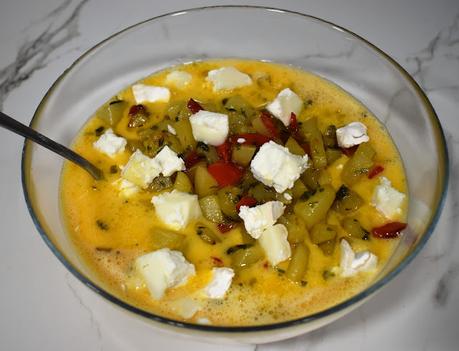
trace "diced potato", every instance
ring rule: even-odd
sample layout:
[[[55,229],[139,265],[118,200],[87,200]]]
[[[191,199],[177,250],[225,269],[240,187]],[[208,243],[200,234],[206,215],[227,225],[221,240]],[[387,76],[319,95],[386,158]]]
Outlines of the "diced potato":
[[[332,205],[335,198],[335,192],[333,188],[329,185],[325,185],[324,187],[320,188],[311,196],[307,199],[303,200],[298,200],[294,207],[294,212],[303,219],[305,223],[307,228],[312,228],[313,225],[325,219],[328,211]]]
[[[363,205],[363,199],[354,191],[350,189],[344,185],[342,185],[337,192],[335,201],[332,207],[338,212],[345,215],[354,212]]]
[[[224,219],[222,211],[221,211],[218,199],[219,198],[215,195],[209,195],[200,199],[199,202],[203,215],[205,218],[215,223],[219,223],[223,222]]]
[[[239,95],[235,95],[228,98],[226,98],[222,101],[223,105],[227,110],[231,111],[235,111],[247,117],[251,117],[254,115],[255,111],[249,103],[243,98]]]
[[[366,142],[359,145],[356,151],[352,157],[347,161],[343,168],[341,175],[341,179],[348,185],[352,185],[356,183],[362,175],[367,174],[369,169],[373,166],[373,159],[376,153],[370,143]]]
[[[199,161],[198,163],[194,165],[186,172],[191,181],[193,185],[195,181],[195,177],[197,169],[201,167],[207,168],[207,163],[204,161]]]
[[[218,189],[218,183],[207,170],[206,166],[201,165],[196,168],[194,179],[194,188],[198,196],[202,197],[216,193]]]
[[[292,244],[296,244],[304,241],[305,237],[308,233],[304,222],[298,215],[294,214],[285,214],[279,218],[278,222],[286,226],[288,233],[287,240]]]
[[[167,116],[173,121],[178,121],[180,120],[189,118],[190,115],[191,117],[191,112],[187,107],[187,102],[185,101],[180,101],[178,102],[172,103],[168,108],[167,112]]]
[[[232,160],[235,164],[236,163],[245,167],[249,165],[256,151],[256,147],[251,145],[238,145],[240,144],[233,146],[232,155]]]
[[[304,244],[299,244],[293,249],[292,257],[286,272],[286,277],[294,282],[298,282],[302,280],[306,272],[308,267],[309,255],[309,248]]]
[[[285,145],[285,147],[287,147],[292,154],[303,156],[306,154],[304,150],[293,137],[289,137]]]
[[[319,244],[327,241],[332,240],[336,237],[336,231],[334,227],[328,224],[322,222],[314,225],[310,233],[310,237],[311,241],[315,244]]]
[[[174,184],[174,189],[175,189],[182,192],[192,193],[193,189],[192,183],[191,182],[188,176],[183,172],[177,172],[176,177]]]
[[[246,248],[241,248],[235,251],[230,254],[232,267],[237,271],[250,266],[262,259],[264,256],[263,251],[260,246],[256,245],[251,246],[250,245]]]
[[[157,250],[163,248],[168,248],[174,250],[180,248],[185,238],[185,236],[181,234],[168,230],[160,228],[155,228],[151,230],[152,238],[152,242],[153,250]]]
[[[196,148],[196,141],[193,136],[190,122],[188,118],[183,118],[178,121],[174,123],[173,128],[174,128],[176,132],[176,136],[180,142],[181,145],[184,151],[185,150],[192,149]]]
[[[369,233],[363,228],[358,220],[354,218],[346,218],[342,220],[341,225],[348,235],[354,238],[365,240],[369,239],[368,238]]]
[[[236,187],[227,186],[219,190],[217,194],[220,207],[223,213],[227,216],[233,219],[238,219],[238,213],[236,209],[236,205],[240,199],[242,193],[240,189]]]
[[[196,233],[200,238],[200,239],[206,243],[211,245],[215,245],[217,243],[221,242],[221,240],[219,236],[208,227],[205,225],[201,223],[197,223],[196,226]]]
[[[313,117],[308,119],[302,123],[301,128],[309,144],[311,152],[311,156],[313,164],[315,169],[321,169],[327,166],[327,161],[322,135],[318,128],[317,123],[317,118]]]

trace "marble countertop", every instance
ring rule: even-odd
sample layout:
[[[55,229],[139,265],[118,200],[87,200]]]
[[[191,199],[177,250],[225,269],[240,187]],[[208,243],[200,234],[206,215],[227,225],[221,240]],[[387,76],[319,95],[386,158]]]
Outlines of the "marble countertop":
[[[295,10],[327,19],[360,34],[392,56],[413,75],[425,90],[438,114],[445,131],[451,159],[451,181],[445,207],[434,235],[423,250],[405,270],[368,303],[341,319],[312,333],[274,344],[237,346],[218,346],[220,350],[376,350],[457,350],[459,342],[459,245],[457,230],[459,226],[459,118],[459,0],[416,0],[266,1],[234,1],[225,3],[264,5]],[[192,341],[155,332],[142,323],[120,313],[81,284],[55,258],[38,234],[26,209],[20,182],[20,162],[23,139],[0,128],[0,228],[2,240],[0,262],[0,350],[163,350],[213,350],[217,346]],[[0,109],[28,124],[36,107],[54,80],[83,52],[111,34],[150,17],[176,10],[225,2],[172,0],[166,1],[137,0],[125,1],[93,0],[1,0],[0,5]]]

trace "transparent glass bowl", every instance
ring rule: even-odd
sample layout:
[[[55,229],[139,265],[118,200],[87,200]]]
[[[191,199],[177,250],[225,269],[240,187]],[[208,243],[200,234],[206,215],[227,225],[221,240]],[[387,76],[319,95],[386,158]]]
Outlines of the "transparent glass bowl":
[[[54,254],[78,279],[102,297],[146,320],[158,328],[196,336],[213,341],[269,342],[295,336],[320,327],[351,311],[384,286],[410,262],[423,246],[432,233],[439,216],[447,188],[448,160],[445,139],[438,119],[429,101],[416,83],[396,62],[374,46],[355,34],[331,23],[309,16],[282,10],[257,7],[218,6],[188,10],[160,16],[128,28],[97,45],[82,56],[55,82],[40,104],[31,122],[31,126],[66,146],[70,145],[78,131],[101,104],[122,89],[139,79],[171,65],[212,58],[246,58],[272,61],[299,67],[319,75],[339,85],[352,94],[372,111],[388,129],[396,144],[403,159],[408,180],[410,201],[408,219],[408,226],[395,252],[381,273],[368,288],[349,299],[322,312],[292,321],[253,327],[222,327],[190,324],[167,319],[139,309],[126,303],[108,291],[80,259],[68,237],[61,218],[59,199],[59,183],[63,160],[29,141],[24,144],[22,171],[24,193],[30,213],[41,235]]]

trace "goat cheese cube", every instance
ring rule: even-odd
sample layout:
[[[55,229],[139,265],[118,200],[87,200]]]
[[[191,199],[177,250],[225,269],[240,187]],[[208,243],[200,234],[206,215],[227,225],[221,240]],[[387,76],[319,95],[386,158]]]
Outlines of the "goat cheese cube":
[[[204,290],[207,297],[213,299],[220,299],[224,297],[231,284],[233,278],[235,274],[233,269],[224,267],[220,268],[212,268],[212,277],[210,283],[206,286]]]
[[[161,171],[161,167],[156,160],[152,159],[145,155],[139,150],[137,150],[130,156],[128,163],[124,167],[121,174],[122,178],[127,180],[142,188],[147,188],[149,184],[153,181],[153,179],[159,175]]]
[[[185,166],[184,162],[181,158],[177,156],[177,154],[166,145],[161,150],[154,158],[160,168],[163,175],[167,177],[178,171],[184,170]]]
[[[243,219],[245,228],[247,231],[253,238],[258,239],[262,234],[265,229],[275,224],[278,218],[284,213],[285,207],[280,201],[270,201],[260,205],[253,207],[241,206],[239,210],[239,216]]]
[[[93,143],[93,147],[97,150],[113,158],[117,154],[123,152],[127,143],[126,139],[125,139],[114,134],[112,129],[107,129],[100,137],[97,141]]]
[[[266,255],[269,262],[274,266],[283,261],[287,260],[291,255],[291,250],[290,245],[287,239],[288,233],[286,227],[282,224],[276,224],[265,229],[261,235],[258,240]]]
[[[352,249],[349,243],[343,238],[340,243],[340,262],[341,276],[345,277],[349,277],[354,275],[360,272],[367,272],[375,269],[377,265],[378,261],[377,256],[372,253],[368,251],[363,251],[356,254]]]
[[[190,116],[190,121],[192,129],[192,133],[195,140],[203,142],[210,145],[217,146],[223,144],[227,137],[229,132],[229,125],[228,116],[225,114],[216,113],[202,110]]]
[[[356,145],[369,141],[369,138],[367,134],[367,127],[363,123],[357,122],[353,122],[349,124],[336,130],[336,134],[338,145],[343,148],[349,148]]]
[[[116,182],[118,183],[118,187],[120,191],[119,195],[126,198],[130,197],[138,192],[140,189],[137,185],[125,179],[120,179]]]
[[[223,67],[218,69],[212,70],[208,72],[207,80],[212,83],[214,92],[217,92],[221,90],[229,90],[245,86],[252,84],[250,76],[237,70],[236,68],[232,67]]]
[[[290,88],[286,88],[281,91],[273,101],[269,105],[268,103],[267,109],[271,114],[277,118],[286,126],[290,125],[291,115],[292,111],[297,117],[301,111],[303,106],[303,102],[298,95],[294,93]]]
[[[169,89],[164,87],[152,86],[141,84],[134,84],[132,87],[132,91],[135,100],[138,105],[145,102],[153,103],[158,102],[168,102],[170,98],[170,93]]]
[[[186,87],[192,80],[192,76],[190,73],[183,71],[171,71],[166,77],[166,84],[175,86],[177,88],[182,89]]]
[[[185,284],[190,277],[195,275],[195,267],[185,259],[181,252],[177,251],[173,251],[167,248],[164,248],[159,250],[146,254],[137,258],[135,262],[135,266],[136,270],[144,280],[149,291],[153,298],[158,299],[162,298],[166,289]]]
[[[296,181],[308,166],[308,155],[301,156],[292,154],[288,149],[272,141],[263,144],[251,162],[250,168],[255,178],[260,181],[265,185],[274,187],[277,192],[281,193],[288,189],[291,189]]]
[[[402,211],[401,207],[403,203],[406,196],[391,186],[390,180],[385,177],[380,177],[380,184],[376,186],[373,195],[371,203],[376,209],[386,217],[390,219],[395,219],[401,215]]]
[[[159,195],[153,197],[151,201],[155,207],[156,213],[161,221],[172,229],[177,230],[183,229],[185,227],[193,220],[201,216],[200,206],[198,200],[198,196],[175,190],[171,192],[165,192]]]

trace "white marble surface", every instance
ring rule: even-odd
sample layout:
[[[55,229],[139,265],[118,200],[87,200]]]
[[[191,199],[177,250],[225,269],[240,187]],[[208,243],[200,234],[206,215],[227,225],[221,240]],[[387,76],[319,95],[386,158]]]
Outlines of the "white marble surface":
[[[230,3],[269,5],[303,12],[327,19],[357,32],[387,52],[406,68],[423,86],[435,108],[446,132],[451,160],[451,181],[445,208],[433,237],[411,265],[370,302],[342,319],[317,331],[291,340],[267,345],[219,346],[220,350],[385,350],[459,350],[459,243],[457,239],[459,223],[459,157],[459,0],[386,0],[322,0],[318,1],[234,1]],[[122,314],[96,296],[66,271],[46,246],[35,229],[25,206],[20,181],[20,159],[22,139],[4,130],[0,130],[0,220],[1,242],[0,269],[0,350],[163,350],[212,350],[217,347],[154,332],[143,324]],[[1,0],[0,5],[0,109],[27,123],[49,86],[78,56],[105,37],[127,26],[160,14],[180,9],[212,4],[217,2],[173,0],[165,1],[53,0]]]

